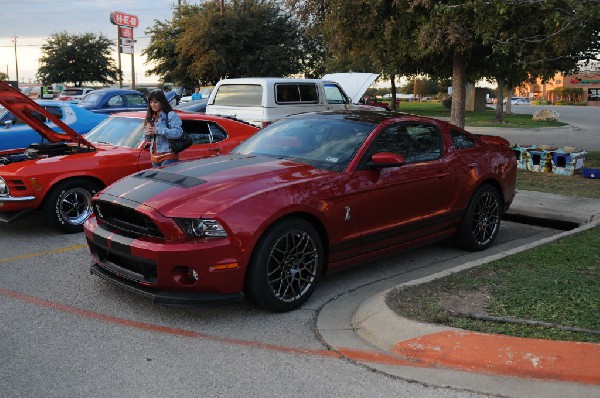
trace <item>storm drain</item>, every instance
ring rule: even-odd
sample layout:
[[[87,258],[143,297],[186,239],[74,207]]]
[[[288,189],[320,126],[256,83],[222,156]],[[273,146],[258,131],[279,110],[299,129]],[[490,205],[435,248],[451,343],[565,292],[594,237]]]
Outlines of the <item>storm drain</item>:
[[[523,224],[530,225],[538,226],[560,230],[565,231],[569,231],[579,227],[579,224],[574,222],[535,217],[525,215],[517,214],[510,214],[508,213],[503,215],[502,220],[504,220]]]

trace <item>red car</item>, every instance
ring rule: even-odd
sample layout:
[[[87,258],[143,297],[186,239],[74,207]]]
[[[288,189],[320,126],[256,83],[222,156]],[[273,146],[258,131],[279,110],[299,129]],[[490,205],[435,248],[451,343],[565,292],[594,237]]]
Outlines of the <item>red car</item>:
[[[16,220],[35,210],[42,210],[52,224],[67,233],[82,231],[84,221],[91,213],[91,199],[96,192],[126,175],[151,167],[149,144],[143,141],[143,122],[146,112],[122,113],[113,115],[100,124],[84,137],[78,134],[36,103],[7,84],[0,82],[0,103],[16,116],[28,124],[40,134],[39,142],[33,143],[26,149],[0,151],[0,221],[9,222]],[[194,145],[180,153],[180,160],[192,159],[226,153],[257,131],[256,127],[239,121],[200,114],[180,113],[184,130],[194,139]],[[41,114],[54,123],[64,132],[55,132],[34,116]]]
[[[491,245],[499,231],[502,213],[508,209],[515,195],[516,159],[507,141],[499,137],[473,135],[444,121],[399,113],[350,111],[346,112],[306,113],[285,118],[262,130],[236,148],[228,155],[182,163],[136,173],[103,190],[94,198],[94,213],[83,226],[93,259],[92,273],[167,305],[192,305],[215,301],[236,300],[246,296],[259,305],[274,311],[286,311],[296,308],[306,301],[323,275],[361,261],[369,261],[392,252],[455,236],[464,248],[481,251]]]

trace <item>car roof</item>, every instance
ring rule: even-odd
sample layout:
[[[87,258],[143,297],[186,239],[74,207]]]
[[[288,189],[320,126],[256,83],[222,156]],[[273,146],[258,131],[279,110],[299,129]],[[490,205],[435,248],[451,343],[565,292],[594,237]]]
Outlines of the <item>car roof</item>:
[[[392,118],[415,119],[433,121],[436,123],[443,123],[442,121],[425,117],[400,112],[378,111],[377,112],[366,110],[336,110],[332,111],[310,112],[291,115],[286,117],[283,119],[299,118],[313,118],[336,119],[341,119],[378,124],[384,121]]]
[[[127,89],[113,88],[103,88],[101,89],[97,89],[92,91],[88,93],[113,93],[132,94],[142,94],[142,93],[136,90]]]
[[[227,84],[264,84],[271,85],[277,83],[309,83],[322,82],[322,79],[313,79],[293,78],[271,77],[249,77],[247,78],[242,78],[224,79],[218,82],[220,85]]]
[[[96,148],[89,142],[53,114],[49,112],[42,106],[34,101],[14,87],[4,82],[0,81],[0,104],[28,125],[33,129],[51,142],[61,142],[66,140],[66,138],[72,142],[83,144],[91,148]],[[66,134],[60,134],[53,130],[32,114],[37,112],[53,123]]]
[[[195,112],[189,112],[183,111],[179,109],[173,109],[179,116],[183,120],[201,120],[217,122],[225,120],[237,122],[243,124],[248,125],[248,123],[234,118],[229,117],[225,117],[217,115],[212,115]],[[134,118],[138,118],[142,119],[146,117],[146,111],[128,111],[126,112],[120,112],[114,113],[109,116],[110,118],[121,117]]]

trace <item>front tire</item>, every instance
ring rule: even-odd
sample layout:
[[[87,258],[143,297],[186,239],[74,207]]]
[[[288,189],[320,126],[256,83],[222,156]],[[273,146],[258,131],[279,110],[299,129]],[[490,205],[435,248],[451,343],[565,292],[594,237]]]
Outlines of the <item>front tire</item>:
[[[81,179],[76,179],[62,182],[56,185],[48,195],[44,210],[46,216],[51,225],[66,233],[75,233],[83,231],[83,224],[88,217],[92,214],[92,198],[100,188],[93,182]]]
[[[299,307],[308,299],[315,289],[323,269],[324,253],[322,241],[316,230],[311,224],[304,220],[296,218],[290,218],[282,221],[270,227],[260,239],[252,256],[247,272],[245,291],[249,299],[258,305],[269,310],[280,312],[289,311]]]
[[[465,213],[459,229],[458,237],[458,241],[461,246],[468,250],[475,251],[480,251],[489,247],[495,239],[499,231],[502,208],[502,203],[500,195],[496,189],[490,185],[482,185],[475,193],[471,199]]]

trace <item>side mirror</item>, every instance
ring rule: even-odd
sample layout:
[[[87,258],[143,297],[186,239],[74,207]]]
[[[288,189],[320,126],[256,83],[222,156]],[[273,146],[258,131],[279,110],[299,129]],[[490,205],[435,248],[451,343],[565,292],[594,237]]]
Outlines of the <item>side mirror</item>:
[[[371,159],[368,164],[369,167],[375,168],[398,167],[403,166],[406,162],[404,156],[395,153],[387,152],[379,152],[372,155]]]
[[[8,120],[4,122],[4,125],[6,129],[8,129],[12,126],[13,122],[12,120]]]

